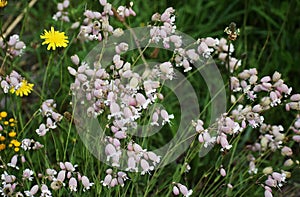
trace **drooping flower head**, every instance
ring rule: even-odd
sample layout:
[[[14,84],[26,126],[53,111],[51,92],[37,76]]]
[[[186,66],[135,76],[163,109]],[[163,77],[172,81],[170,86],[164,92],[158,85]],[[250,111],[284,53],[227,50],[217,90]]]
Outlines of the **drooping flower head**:
[[[48,44],[47,50],[50,50],[52,47],[52,50],[56,50],[56,47],[66,47],[67,45],[68,42],[69,44],[68,38],[65,34],[65,32],[61,32],[57,31],[54,30],[54,26],[53,28],[52,26],[50,31],[44,30],[44,34],[40,35],[40,38],[46,40],[41,45]]]

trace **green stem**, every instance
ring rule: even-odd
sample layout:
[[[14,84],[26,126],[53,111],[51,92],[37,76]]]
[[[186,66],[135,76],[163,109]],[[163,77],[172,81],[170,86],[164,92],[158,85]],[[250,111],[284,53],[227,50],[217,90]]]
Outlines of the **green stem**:
[[[46,82],[48,77],[47,77],[50,65],[52,61],[53,57],[53,53],[52,52],[49,58],[48,63],[46,67],[46,70],[44,76],[42,87],[42,92],[41,96],[44,101],[45,98],[45,93],[46,95],[45,90]]]

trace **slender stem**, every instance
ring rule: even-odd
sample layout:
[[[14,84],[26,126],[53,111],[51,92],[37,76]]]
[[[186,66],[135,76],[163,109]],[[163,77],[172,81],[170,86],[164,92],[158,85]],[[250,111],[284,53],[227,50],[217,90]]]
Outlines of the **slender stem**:
[[[44,76],[42,87],[42,94],[41,95],[42,99],[46,99],[43,97],[45,96],[45,92],[43,91],[45,91],[45,87],[47,79],[48,71],[53,57],[53,53],[52,52],[49,58],[48,63],[46,67],[46,70]]]
[[[228,99],[228,106],[230,105],[231,101],[231,77],[230,62],[230,47],[231,43],[229,39],[228,40],[228,48],[226,60],[227,65],[228,81],[228,92],[229,90]]]
[[[7,54],[6,54],[3,60],[0,70],[0,74],[2,75],[3,74],[4,76],[5,72],[4,69],[4,65],[7,59]]]

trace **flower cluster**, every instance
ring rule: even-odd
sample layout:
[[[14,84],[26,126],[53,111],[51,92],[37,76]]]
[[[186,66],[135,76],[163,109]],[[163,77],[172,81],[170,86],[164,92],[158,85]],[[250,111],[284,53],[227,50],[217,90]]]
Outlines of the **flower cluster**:
[[[36,150],[40,149],[44,147],[41,143],[32,139],[26,138],[22,140],[21,144],[21,148],[25,151],[32,150]]]
[[[126,173],[121,171],[117,172],[118,173],[113,173],[113,170],[109,168],[109,169],[106,170],[106,175],[103,181],[101,181],[101,182],[103,186],[114,187],[118,185],[121,185],[119,186],[124,187],[125,184],[124,183],[128,178]]]
[[[42,116],[46,118],[46,123],[41,123],[38,129],[36,129],[36,133],[40,136],[44,136],[49,130],[50,129],[54,129],[57,127],[57,123],[58,123],[62,120],[63,116],[55,111],[56,105],[55,101],[52,99],[48,99],[42,103],[40,110],[42,114]]]
[[[66,10],[69,6],[70,5],[70,1],[69,0],[65,0],[61,3],[59,3],[58,2],[57,7],[58,12],[54,14],[52,18],[57,21],[58,20],[60,20],[66,22],[70,22],[70,20],[68,14],[69,14]]]
[[[58,173],[55,169],[47,168],[44,173],[39,173],[35,172],[29,168],[25,168],[22,173],[18,173],[19,170],[18,163],[22,163],[22,166],[27,165],[27,162],[24,156],[14,155],[9,163],[5,164],[5,162],[1,167],[7,169],[1,175],[2,184],[0,187],[0,189],[2,196],[36,196],[39,192],[41,196],[51,196],[54,192],[63,188],[67,189],[71,192],[78,192],[78,183],[82,184],[83,191],[89,190],[94,184],[90,182],[88,177],[83,175],[76,170],[77,165],[73,165],[72,163],[68,162],[59,162],[60,170]],[[33,184],[35,178],[42,180],[42,184]],[[22,157],[21,158],[20,162],[19,162],[18,157]],[[26,185],[25,188],[20,185]],[[10,174],[7,172],[13,173],[15,174]],[[28,190],[25,189],[27,186]]]
[[[188,188],[184,185],[180,183],[177,183],[173,182],[173,194],[177,196],[177,195],[181,194],[185,197],[187,197],[191,196],[193,192],[192,190],[188,190]]]
[[[17,135],[16,128],[16,120],[13,118],[8,118],[8,115],[6,111],[2,111],[1,113],[0,111],[0,152],[6,149],[7,147],[12,148],[13,148],[14,151],[17,152],[21,149],[20,148],[21,143],[16,139]]]
[[[6,50],[6,53],[12,58],[17,56],[21,56],[22,55],[24,50],[26,47],[25,43],[24,42],[20,40],[19,35],[15,34],[11,36],[10,37],[8,41],[9,42],[5,42],[1,37],[0,40],[0,48],[3,48],[1,49]]]
[[[26,96],[27,96],[30,94],[33,89],[34,84],[28,83],[28,81],[17,72],[13,70],[12,72],[3,79],[0,77],[1,82],[1,86],[4,92],[5,93],[11,92],[9,93],[14,94],[21,97]]]
[[[75,29],[79,27],[80,31],[78,38],[83,41],[89,41],[96,40],[100,41],[104,38],[103,37],[107,38],[109,34],[118,35],[123,31],[122,29],[118,28],[114,30],[113,26],[111,25],[110,24],[110,20],[111,16],[115,15],[116,16],[118,20],[123,21],[127,17],[136,15],[132,8],[133,4],[131,1],[130,6],[130,7],[123,6],[119,6],[116,11],[113,9],[112,4],[109,3],[105,0],[100,0],[100,5],[104,7],[102,12],[87,10],[83,13],[85,17],[82,23],[78,22],[73,23],[72,28]]]
[[[291,128],[294,132],[296,134],[292,136],[294,137],[292,138],[294,141],[299,143],[300,141],[300,117],[297,117],[297,118],[294,124]]]
[[[282,102],[282,99],[286,97],[291,94],[292,88],[287,86],[281,78],[281,74],[278,72],[274,72],[273,76],[264,76],[259,81],[257,74],[257,69],[248,69],[250,70],[245,70],[238,74],[238,77],[231,77],[231,89],[235,92],[241,92],[247,95],[247,96],[252,102],[257,98],[257,94],[267,93],[267,95],[262,97],[259,104],[254,107],[259,111],[266,110],[272,107],[276,106]]]

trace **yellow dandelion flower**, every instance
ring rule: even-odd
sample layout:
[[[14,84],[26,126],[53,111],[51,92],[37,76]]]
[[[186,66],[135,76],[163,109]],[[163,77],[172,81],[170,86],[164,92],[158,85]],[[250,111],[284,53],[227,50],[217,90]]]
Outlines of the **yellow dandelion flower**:
[[[17,140],[11,140],[11,142],[10,143],[16,147],[18,147],[22,144]],[[10,145],[10,147],[11,147],[11,146]]]
[[[0,0],[0,7],[5,7],[7,4],[8,3],[7,0]]]
[[[13,149],[15,150],[13,151],[17,152],[21,149],[17,147]]]
[[[13,127],[15,126],[15,123],[11,123],[10,126]]]
[[[0,113],[0,117],[3,118],[7,117],[7,112],[3,111]]]
[[[5,122],[2,124],[7,125],[10,123],[8,121],[3,121]]]
[[[5,139],[5,137],[4,136],[0,136],[0,141],[4,141]]]
[[[15,87],[12,87],[10,90],[10,91],[13,95],[14,93],[18,96],[23,97],[23,95],[28,96],[28,95],[33,89],[34,84],[28,83],[27,80],[23,79],[22,82]]]
[[[0,151],[4,150],[6,147],[6,145],[4,144],[0,144]]]
[[[50,31],[44,30],[44,34],[40,35],[40,38],[46,40],[41,45],[48,44],[47,50],[50,50],[52,47],[52,50],[56,50],[56,47],[66,47],[69,42],[67,39],[69,38],[66,35],[65,37],[65,32],[61,32],[57,31],[54,30],[54,26],[53,28],[52,26]]]
[[[9,137],[15,137],[16,136],[16,132],[14,131],[10,131],[12,132],[9,132],[8,136],[9,134]]]
[[[16,120],[14,118],[10,118],[9,121],[10,122],[14,122]]]

